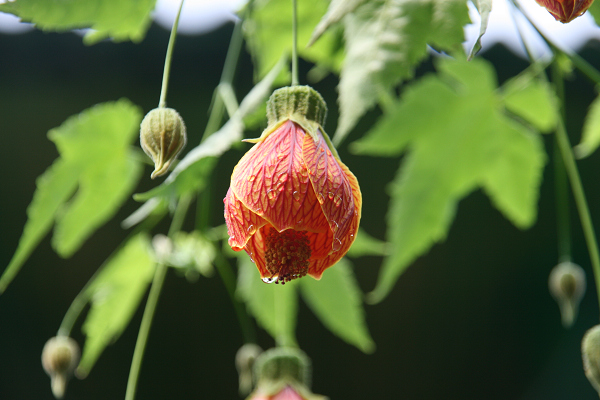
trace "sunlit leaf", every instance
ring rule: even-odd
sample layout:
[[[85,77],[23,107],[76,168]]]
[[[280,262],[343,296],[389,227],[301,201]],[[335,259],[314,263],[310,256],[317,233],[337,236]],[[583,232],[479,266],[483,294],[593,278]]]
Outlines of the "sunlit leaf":
[[[292,2],[288,0],[257,0],[253,2],[252,11],[249,16],[244,22],[244,31],[250,50],[258,69],[257,75],[260,79],[274,66],[283,54],[292,54]],[[329,4],[328,0],[305,0],[297,2],[298,34],[298,47],[299,55],[305,59],[334,71],[339,70],[343,54],[342,50],[343,42],[339,32],[328,32],[314,45],[308,48],[306,46],[311,36],[312,31],[326,12]]]
[[[365,314],[362,300],[363,296],[357,283],[349,261],[343,258],[324,275],[320,281],[305,278],[300,280],[300,287],[303,298],[326,328],[347,342],[367,353],[374,351],[375,345],[368,331],[365,319]]]
[[[82,328],[87,338],[84,346],[81,360],[77,370],[78,375],[83,377],[87,375],[104,349],[118,338],[129,323],[141,300],[152,278],[154,270],[154,261],[149,253],[149,240],[145,235],[139,234],[130,239],[115,255],[110,258],[88,288],[88,294],[91,301],[91,307]]]
[[[370,236],[364,229],[360,228],[356,236],[355,240],[347,254],[347,256],[354,258],[369,255],[380,255],[380,256],[389,254],[389,243],[384,242]]]
[[[558,110],[556,97],[554,93],[546,82],[536,78],[532,73],[526,73],[510,80],[503,86],[504,100],[505,107],[511,112],[517,115],[533,125],[533,127],[542,132],[549,132],[555,128],[557,121]]]
[[[297,281],[291,281],[284,285],[263,283],[256,266],[244,252],[238,259],[239,270],[238,275],[237,295],[246,303],[249,312],[255,317],[257,321],[277,342],[292,345],[296,344],[295,333],[297,310]]]
[[[502,99],[497,90],[494,72],[489,64],[481,60],[468,62],[445,59],[438,62],[439,76],[429,75],[408,89],[394,110],[386,115],[365,138],[355,144],[352,148],[361,153],[392,156],[401,154],[405,149],[409,151],[390,188],[391,203],[389,208],[387,240],[391,243],[391,255],[384,260],[376,288],[370,295],[370,301],[380,301],[390,291],[398,277],[412,261],[446,236],[459,200],[480,186],[490,195],[494,204],[519,228],[530,227],[536,219],[538,193],[545,157],[540,137],[507,115],[503,107]]]
[[[600,144],[600,96],[598,96],[592,103],[590,107],[583,126],[581,142],[574,148],[576,156],[579,158],[584,158],[592,154],[597,149]]]
[[[477,8],[481,18],[480,25],[480,30],[476,41],[468,57],[470,61],[481,49],[481,37],[486,33],[489,18],[492,7],[492,0],[473,0],[473,2]]]
[[[327,29],[334,24],[340,21],[344,16],[353,11],[360,5],[367,0],[332,0],[326,13],[315,28],[307,45],[310,46],[316,42]]]
[[[131,193],[141,173],[141,167],[132,155],[130,145],[138,134],[141,117],[140,109],[127,100],[123,99],[116,102],[99,104],[67,119],[61,126],[50,131],[48,136],[57,146],[61,157],[37,180],[37,188],[32,202],[28,208],[28,220],[16,251],[0,281],[1,293],[55,221],[56,225],[52,243],[56,251],[63,257],[71,256],[95,230],[114,215],[118,208]]]
[[[468,9],[465,0],[428,0],[412,1],[390,0],[373,0],[365,3],[346,16],[344,20],[347,54],[340,73],[339,94],[340,116],[333,144],[339,144],[365,112],[402,80],[412,77],[416,66],[427,56],[427,43],[439,49],[458,53],[463,52],[461,44],[464,39],[463,26],[469,22]]]
[[[93,28],[84,36],[84,43],[92,44],[109,37],[116,41],[130,40],[139,43],[144,37],[151,22],[151,14],[157,0],[138,0],[134,1],[106,0],[67,1],[57,0],[19,0],[0,5],[0,12],[5,12],[13,14],[19,17],[24,21],[34,23],[36,27],[45,31],[66,31],[78,28]]]

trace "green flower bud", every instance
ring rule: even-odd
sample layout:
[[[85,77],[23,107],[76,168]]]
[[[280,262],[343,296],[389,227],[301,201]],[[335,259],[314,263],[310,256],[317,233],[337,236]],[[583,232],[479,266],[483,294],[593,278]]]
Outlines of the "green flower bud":
[[[571,262],[562,262],[553,268],[549,277],[549,289],[551,294],[555,299],[559,305],[561,316],[563,326],[568,328],[572,326],[578,314],[578,308],[582,298],[585,293],[586,285],[586,279],[584,270],[578,265]]]
[[[184,121],[176,110],[169,108],[157,108],[150,111],[144,118],[140,127],[140,144],[145,153],[152,159],[155,164],[155,169],[151,176],[152,179],[165,174],[176,157],[185,146],[187,139]]]
[[[600,394],[600,325],[596,325],[587,331],[582,340],[582,355],[584,370],[586,376],[596,391]]]
[[[58,399],[62,398],[66,389],[66,385],[79,361],[80,352],[77,343],[72,339],[66,336],[59,336],[51,338],[47,341],[43,349],[42,356],[42,365],[45,371],[51,377],[51,388],[54,396]]]

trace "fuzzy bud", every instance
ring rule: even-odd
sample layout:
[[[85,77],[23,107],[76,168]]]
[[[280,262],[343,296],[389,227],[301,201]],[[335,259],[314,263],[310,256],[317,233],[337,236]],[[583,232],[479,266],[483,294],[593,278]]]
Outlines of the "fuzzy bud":
[[[150,111],[144,118],[140,127],[140,144],[145,153],[152,159],[155,164],[155,169],[150,177],[153,178],[164,175],[168,170],[171,164],[184,147],[187,141],[186,128],[183,120],[176,110],[169,108],[157,108]]]
[[[587,331],[583,338],[581,347],[584,370],[585,374],[589,381],[596,391],[600,394],[600,325],[596,325]]]
[[[578,265],[571,262],[562,262],[553,268],[549,277],[549,289],[551,294],[555,299],[559,305],[561,316],[563,326],[567,328],[572,326],[578,314],[578,308],[586,289],[586,279],[584,270]]]
[[[51,388],[54,396],[58,399],[62,398],[65,392],[67,383],[79,361],[80,353],[77,343],[72,339],[66,336],[59,336],[51,338],[47,341],[43,349],[42,356],[42,365],[45,371],[51,377]]]

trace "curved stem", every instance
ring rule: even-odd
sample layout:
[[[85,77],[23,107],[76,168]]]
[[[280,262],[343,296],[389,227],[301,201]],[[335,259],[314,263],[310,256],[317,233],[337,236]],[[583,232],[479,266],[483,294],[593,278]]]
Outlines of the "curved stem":
[[[172,56],[180,16],[184,1],[185,0],[181,0],[180,6],[172,27],[168,44],[164,67],[161,91],[159,103],[159,108],[163,108],[166,107],[166,100],[170,70]]]
[[[298,64],[297,41],[297,0],[292,0],[293,15],[292,20],[292,31],[293,37],[292,42],[293,40],[292,49],[292,80],[291,85],[294,86],[299,84],[298,71]]]
[[[139,375],[147,341],[158,301],[166,275],[167,270],[167,266],[161,263],[157,265],[144,311],[135,347],[128,379],[125,400],[133,400],[135,397]],[[181,229],[185,215],[189,207],[191,200],[191,196],[183,196],[180,200],[175,211],[169,231],[167,236],[171,237]]]

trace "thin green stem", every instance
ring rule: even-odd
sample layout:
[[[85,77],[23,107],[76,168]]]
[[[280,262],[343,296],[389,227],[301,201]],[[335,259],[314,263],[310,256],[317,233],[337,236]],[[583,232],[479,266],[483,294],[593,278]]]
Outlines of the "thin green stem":
[[[297,39],[297,0],[292,0],[293,15],[292,18],[292,36],[293,34],[292,43],[292,80],[291,84],[294,86],[299,84],[298,71],[298,62]]]
[[[557,224],[558,256],[558,262],[571,261],[570,219],[569,212],[568,179],[558,143],[557,137],[555,137],[553,156],[554,162],[554,173],[555,191]],[[560,100],[561,108],[560,112],[564,122],[566,117],[563,105],[565,104],[564,85],[560,68],[555,61],[552,65],[552,78],[557,96]]]
[[[174,45],[181,12],[183,6],[184,0],[181,0],[180,6],[171,30],[170,36],[168,44],[164,67],[163,74],[162,84],[159,103],[159,108],[163,108],[166,107],[166,98],[167,94],[171,63]]]
[[[556,131],[557,143],[562,156],[566,171],[570,181],[576,206],[579,213],[581,224],[588,249],[595,278],[599,304],[600,304],[600,259],[595,232],[593,226],[582,183],[571,148],[564,124],[562,117]]]
[[[125,400],[134,400],[140,371],[149,333],[167,271],[167,266],[159,262],[156,268],[143,315],[135,347],[128,379]],[[175,211],[168,234],[170,238],[181,229],[183,222],[191,201],[191,196],[183,196],[180,200]]]
[[[243,339],[245,343],[256,343],[256,336],[254,327],[242,303],[235,297],[235,275],[229,263],[222,253],[218,251],[215,261],[216,268],[220,276],[227,291],[234,308],[242,333]]]
[[[242,21],[236,21],[228,49],[219,85],[224,84],[232,84],[235,72],[242,46],[243,41],[242,28]],[[202,141],[219,129],[225,110],[225,104],[219,92],[219,87],[218,85],[213,94],[213,102],[207,124],[203,134]]]

